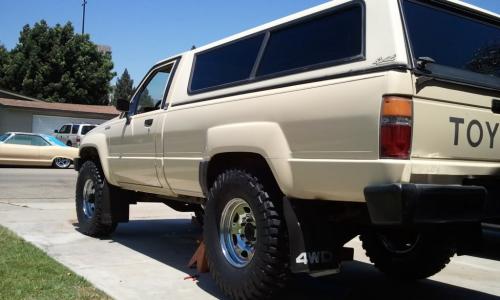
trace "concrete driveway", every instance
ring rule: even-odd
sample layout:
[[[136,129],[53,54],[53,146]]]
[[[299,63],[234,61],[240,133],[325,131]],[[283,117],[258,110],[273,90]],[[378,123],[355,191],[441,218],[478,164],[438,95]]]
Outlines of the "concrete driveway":
[[[9,228],[88,280],[102,290],[117,299],[206,299],[223,298],[208,274],[202,274],[198,281],[185,280],[185,277],[197,273],[192,269],[188,269],[186,265],[196,247],[196,240],[201,234],[200,227],[191,223],[191,214],[175,212],[162,204],[140,204],[131,208],[131,223],[121,224],[111,239],[100,240],[87,237],[77,231],[75,225],[76,218],[73,201],[76,173],[72,170],[33,169],[21,168],[0,168],[0,224]],[[355,248],[355,262],[346,263],[340,275],[316,279],[299,275],[291,286],[288,299],[380,299],[500,299],[500,234],[491,231],[486,233],[488,250],[475,256],[455,257],[445,271],[429,279],[414,283],[393,282],[381,274],[370,264],[360,248],[360,242],[356,239],[350,242],[350,246]]]

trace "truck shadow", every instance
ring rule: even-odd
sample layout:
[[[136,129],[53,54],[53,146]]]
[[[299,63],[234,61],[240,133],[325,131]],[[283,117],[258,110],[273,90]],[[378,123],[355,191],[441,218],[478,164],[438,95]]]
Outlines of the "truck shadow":
[[[499,300],[500,297],[457,286],[447,284],[431,280],[423,280],[418,282],[408,283],[394,281],[389,279],[379,272],[370,264],[355,261],[344,264],[341,274],[316,279],[306,275],[295,276],[285,298],[290,300],[309,299],[338,299],[342,300],[381,299],[450,299],[459,300],[464,299],[487,300],[494,299]],[[187,267],[187,263],[196,249],[196,242],[201,236],[201,228],[197,225],[192,224],[190,219],[166,219],[164,220],[132,220],[126,224],[121,224],[111,239],[114,241],[188,274],[196,274],[196,270]],[[213,296],[222,299],[226,299],[216,286],[209,274],[201,274],[196,284],[202,289]]]
[[[483,249],[474,254],[474,256],[482,258],[500,261],[500,230],[484,229],[483,232]]]

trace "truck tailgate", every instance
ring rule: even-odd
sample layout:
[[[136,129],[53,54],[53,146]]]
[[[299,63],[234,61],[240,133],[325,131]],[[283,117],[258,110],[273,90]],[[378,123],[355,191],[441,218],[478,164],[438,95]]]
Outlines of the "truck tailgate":
[[[419,91],[414,98],[414,115],[412,158],[426,158],[486,161],[500,161],[500,114],[493,113],[491,108],[494,97],[488,91],[489,95],[479,94],[477,90],[473,91],[465,91],[435,86],[428,86]]]

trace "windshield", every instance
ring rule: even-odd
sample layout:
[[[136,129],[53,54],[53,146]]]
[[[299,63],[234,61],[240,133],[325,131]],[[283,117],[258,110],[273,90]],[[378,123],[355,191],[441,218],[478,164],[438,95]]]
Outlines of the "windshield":
[[[485,81],[500,87],[500,27],[491,20],[483,20],[476,16],[468,15],[464,12],[458,12],[428,5],[409,0],[405,0],[404,5],[404,12],[410,41],[415,59],[428,57],[434,60],[436,66],[443,66],[442,72],[447,72],[456,77],[462,76],[480,83]]]
[[[11,134],[0,134],[0,142],[2,142],[6,140],[10,135]]]
[[[55,137],[54,136],[44,135],[43,137],[51,144],[57,146],[67,147],[68,146],[61,141]]]

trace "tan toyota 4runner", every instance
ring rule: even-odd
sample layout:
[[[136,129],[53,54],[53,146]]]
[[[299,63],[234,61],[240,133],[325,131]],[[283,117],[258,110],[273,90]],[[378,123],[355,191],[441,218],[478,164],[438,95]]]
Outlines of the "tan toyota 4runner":
[[[123,115],[94,129],[82,142],[76,168],[79,172],[76,193],[76,205],[81,231],[92,236],[103,236],[113,232],[119,222],[128,222],[130,204],[146,201],[162,202],[179,211],[194,211],[204,219],[204,238],[210,270],[218,286],[233,299],[272,298],[282,291],[290,274],[306,272],[319,276],[338,272],[341,261],[352,259],[353,251],[343,245],[359,234],[367,254],[378,269],[391,276],[403,279],[419,279],[429,277],[444,268],[452,256],[469,253],[481,243],[481,222],[499,217],[500,151],[500,16],[458,1],[408,0],[341,0],[327,3],[162,61],[150,70],[131,100],[122,100],[116,105]]]

